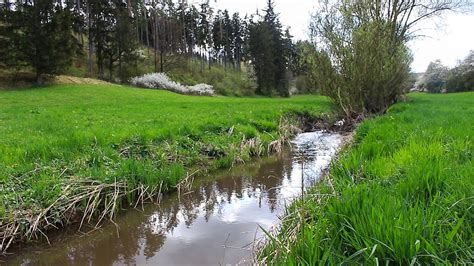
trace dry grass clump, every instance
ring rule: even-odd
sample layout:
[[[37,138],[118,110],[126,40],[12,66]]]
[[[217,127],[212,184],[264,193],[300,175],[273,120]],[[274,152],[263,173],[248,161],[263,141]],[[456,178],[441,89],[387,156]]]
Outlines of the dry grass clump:
[[[21,240],[28,241],[34,239],[38,239],[43,237],[47,239],[47,231],[53,229],[58,229],[72,223],[79,223],[79,230],[85,223],[89,224],[94,223],[97,227],[106,219],[113,222],[113,218],[119,209],[124,198],[132,194],[137,194],[135,208],[140,203],[158,200],[157,195],[161,195],[161,184],[154,187],[140,185],[132,190],[125,182],[101,183],[96,181],[86,180],[80,180],[72,178],[63,181],[62,188],[62,195],[55,200],[51,205],[37,213],[33,213],[26,210],[20,210],[15,213],[13,219],[7,222],[0,223],[0,252],[6,252],[12,243]]]

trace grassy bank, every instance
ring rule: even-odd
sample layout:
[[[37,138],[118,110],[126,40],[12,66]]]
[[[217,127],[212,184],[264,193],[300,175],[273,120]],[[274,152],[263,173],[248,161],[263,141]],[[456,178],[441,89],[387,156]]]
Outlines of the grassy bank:
[[[184,182],[213,169],[229,167],[235,163],[241,163],[279,148],[280,142],[275,141],[289,136],[295,127],[281,117],[291,117],[292,113],[306,111],[314,115],[330,111],[331,105],[326,98],[314,96],[300,96],[287,99],[207,97],[183,96],[164,91],[138,89],[112,85],[61,85],[38,89],[0,90],[0,250],[4,251],[13,242],[41,237],[46,230],[64,225],[69,222],[94,222],[110,218],[123,204],[130,206],[142,200],[157,200],[157,193],[187,185]]]
[[[334,162],[324,183],[310,191],[304,200],[300,200],[287,209],[288,215],[283,221],[281,230],[269,242],[259,255],[261,260],[270,264],[337,264],[341,263],[358,264],[384,264],[391,263],[403,265],[414,264],[471,264],[474,258],[474,240],[473,236],[474,214],[474,170],[473,155],[474,125],[474,93],[469,93],[444,95],[410,94],[408,102],[396,104],[383,116],[363,122],[357,130],[353,144],[342,153],[338,161]]]

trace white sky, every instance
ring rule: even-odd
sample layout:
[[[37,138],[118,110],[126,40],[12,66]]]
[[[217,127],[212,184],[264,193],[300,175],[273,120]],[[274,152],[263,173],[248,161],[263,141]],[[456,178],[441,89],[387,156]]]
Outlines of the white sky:
[[[474,50],[474,15],[453,14],[445,14],[441,21],[428,21],[422,25],[423,29],[422,34],[430,37],[419,38],[409,44],[414,56],[414,61],[412,65],[412,71],[417,72],[424,72],[429,62],[439,59],[447,66],[452,67],[456,65],[457,60],[463,59],[468,54],[469,50]],[[283,25],[291,27],[291,34],[297,39],[307,39],[307,30],[311,14],[318,0],[274,0],[276,7],[276,12],[280,14],[280,19]],[[242,18],[246,14],[253,14],[257,9],[262,10],[265,6],[267,0],[211,0],[218,9],[228,9],[230,13],[239,12]]]

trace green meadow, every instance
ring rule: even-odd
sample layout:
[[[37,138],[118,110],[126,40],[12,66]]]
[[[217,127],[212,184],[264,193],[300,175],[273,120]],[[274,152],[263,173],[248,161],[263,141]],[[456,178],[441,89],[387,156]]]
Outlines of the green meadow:
[[[297,114],[317,116],[334,112],[329,99],[319,96],[297,96],[290,98],[245,98],[185,96],[159,90],[147,90],[115,85],[58,85],[39,89],[0,90],[0,230],[2,234],[2,252],[10,242],[23,241],[37,238],[50,229],[58,228],[72,222],[88,223],[111,218],[117,211],[144,201],[158,200],[157,194],[187,186],[189,179],[197,178],[214,169],[226,168],[278,150],[281,140],[289,139],[298,125]],[[278,231],[270,235],[266,246],[258,255],[261,262],[272,264],[358,264],[362,263],[433,264],[466,264],[473,260],[474,189],[473,174],[474,93],[453,94],[409,94],[406,101],[393,105],[386,114],[364,121],[358,126],[352,141],[333,163],[324,181],[310,190],[304,198],[290,205]]]
[[[155,199],[157,193],[178,187],[183,179],[203,175],[209,170],[228,167],[271,152],[268,148],[271,143],[291,133],[290,120],[298,113],[304,112],[315,116],[332,111],[330,102],[327,98],[318,96],[298,96],[286,99],[209,97],[185,96],[159,90],[149,90],[113,85],[58,85],[44,88],[0,91],[0,226],[1,231],[10,237],[28,239],[38,236],[45,230],[63,225],[69,221],[77,221],[84,214],[81,223],[111,216],[124,204],[133,205],[139,200]]]
[[[385,115],[365,121],[357,128],[353,142],[342,151],[338,159],[332,164],[330,172],[323,183],[309,191],[305,198],[296,202],[287,209],[287,215],[283,220],[279,232],[271,236],[267,246],[259,255],[260,260],[269,264],[302,265],[365,264],[396,264],[400,265],[427,264],[454,264],[465,265],[474,262],[474,240],[473,236],[474,214],[474,165],[473,161],[474,145],[474,93],[453,94],[410,94],[407,101],[392,106]]]

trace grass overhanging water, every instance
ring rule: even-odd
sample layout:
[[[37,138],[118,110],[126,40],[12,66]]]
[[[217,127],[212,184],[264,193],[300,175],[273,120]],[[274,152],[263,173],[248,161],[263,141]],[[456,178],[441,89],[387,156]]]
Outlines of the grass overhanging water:
[[[288,99],[207,97],[185,96],[164,91],[139,89],[113,85],[59,85],[46,88],[0,91],[0,191],[0,251],[4,251],[14,242],[40,238],[49,229],[58,228],[70,222],[96,222],[110,218],[124,205],[133,207],[142,200],[158,200],[160,192],[183,187],[195,176],[213,169],[229,167],[235,163],[241,163],[281,148],[281,141],[293,134],[295,129],[289,120],[293,114],[304,112],[315,116],[331,110],[331,104],[326,98],[317,96],[299,96]]]
[[[354,264],[366,263],[373,264],[470,264],[474,259],[473,225],[474,221],[473,141],[474,135],[474,93],[460,93],[445,95],[411,94],[408,101],[392,106],[385,115],[363,122],[358,128],[352,144],[342,151],[339,159],[332,164],[329,174],[321,185],[310,190],[304,199],[296,202],[289,207],[278,232],[271,234],[266,245],[257,256],[260,261],[269,264],[302,265],[316,265],[345,263]]]

